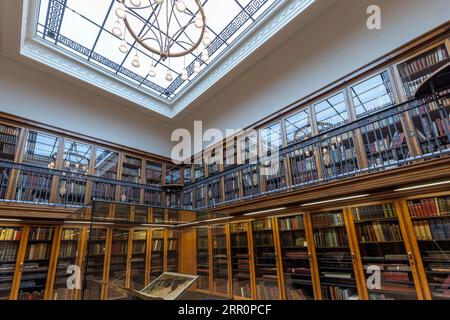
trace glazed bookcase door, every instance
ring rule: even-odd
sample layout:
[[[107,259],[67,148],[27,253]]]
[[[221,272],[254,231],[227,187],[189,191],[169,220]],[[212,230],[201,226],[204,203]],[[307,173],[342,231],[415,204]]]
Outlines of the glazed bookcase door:
[[[353,267],[352,256],[343,213],[342,209],[341,210],[316,213],[311,214],[311,218],[320,280],[322,295],[323,300],[358,300],[357,283]]]
[[[197,289],[205,291],[209,291],[210,283],[210,264],[209,241],[209,228],[198,228],[197,231],[197,275],[200,276],[197,282]]]
[[[17,226],[1,226],[0,229],[0,300],[6,300],[10,298],[10,294],[12,289],[16,267],[16,259],[17,259],[21,241],[23,232],[23,227]]]
[[[88,241],[88,245],[85,262],[85,279],[83,285],[83,300],[100,300],[102,297],[102,285],[100,284],[103,280],[105,265],[105,261],[107,237],[107,228],[94,228],[89,230]]]
[[[231,256],[232,283],[233,293],[234,297],[248,299],[252,299],[252,284],[251,260],[249,248],[248,233],[248,222],[238,222],[230,225]]]
[[[416,237],[424,268],[426,291],[429,291],[433,300],[446,300],[450,299],[449,279],[450,279],[450,195],[442,195],[433,197],[414,199],[406,201],[407,208],[412,221],[413,230]]]
[[[369,300],[411,300],[418,299],[415,280],[413,276],[414,268],[410,263],[400,225],[398,214],[393,203],[383,203],[350,208],[351,213],[354,223],[363,267],[365,274]]]
[[[286,296],[287,300],[314,300],[314,295],[313,282],[312,282],[310,262],[304,220],[302,215],[278,218],[278,224],[281,249],[281,255],[282,257]]]
[[[32,226],[30,230],[21,272],[18,294],[18,300],[44,300],[47,281],[49,274],[52,250],[54,240],[55,230],[53,227]]]
[[[75,291],[73,288],[69,288],[67,282],[69,275],[67,272],[70,266],[76,266],[79,260],[78,253],[79,255],[79,247],[81,239],[81,228],[63,228],[61,234],[60,239],[58,256],[56,266],[55,278],[53,287],[52,298],[54,300],[71,300],[75,298]]]
[[[228,294],[228,281],[229,277],[228,270],[228,262],[227,239],[226,226],[213,226],[212,231],[212,256],[213,292],[226,295]]]
[[[134,230],[132,237],[132,245],[130,271],[130,288],[136,290],[140,290],[145,287],[146,281],[146,268],[147,246],[147,242],[148,230]]]
[[[164,231],[162,230],[152,230],[151,253],[150,280],[152,281],[163,273],[164,269]]]
[[[127,267],[128,257],[129,237],[130,233],[129,230],[119,229],[112,229],[112,238],[110,254],[109,261],[109,277],[108,282],[114,284],[122,286],[126,286],[127,282]],[[123,296],[116,290],[111,287],[108,291],[108,299],[115,299]]]
[[[166,265],[166,271],[171,272],[178,272],[179,270],[179,232],[175,231],[167,231],[167,242]]]
[[[276,300],[281,298],[278,282],[278,271],[277,254],[275,246],[273,227],[273,223],[272,219],[265,219],[263,220],[252,221],[253,237],[254,262],[255,266],[255,279],[257,299],[262,300]]]

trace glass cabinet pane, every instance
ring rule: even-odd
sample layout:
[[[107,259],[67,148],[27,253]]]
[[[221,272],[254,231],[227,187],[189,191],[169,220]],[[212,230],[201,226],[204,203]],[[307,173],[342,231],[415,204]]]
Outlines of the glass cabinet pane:
[[[399,65],[398,66],[400,77],[402,81],[404,92],[407,98],[411,98],[414,97],[415,93],[418,88],[430,75],[449,61],[449,54],[444,43],[440,45],[425,52]]]
[[[395,105],[394,91],[388,71],[384,71],[361,82],[355,85],[350,88],[357,118],[359,118],[377,111]]]
[[[8,300],[10,297],[11,289],[15,271],[17,255],[20,243],[22,232],[22,227],[2,226],[0,228],[0,300]]]
[[[145,183],[148,185],[153,185],[160,186],[162,181],[162,164],[160,163],[155,162],[147,160],[146,162]]]
[[[270,126],[260,130],[260,136],[261,156],[270,156],[272,151],[277,151],[282,145],[281,123],[275,123]]]
[[[319,213],[312,214],[312,225],[321,285],[322,294],[323,300],[357,300],[358,296],[350,249],[342,210]]]
[[[117,179],[117,174],[118,166],[119,154],[105,149],[98,148],[96,149],[95,164],[95,175],[98,177],[108,179]],[[94,181],[93,186],[92,199],[97,200],[114,201],[115,199],[116,184],[112,182],[111,183],[104,181]]]
[[[167,257],[166,255],[167,261],[167,272],[178,272],[179,270],[179,232],[175,231],[167,231],[168,233],[167,242]]]
[[[304,225],[303,215],[298,215],[293,217],[284,217],[278,219],[280,241],[281,245],[281,252],[283,263],[283,269],[285,281],[286,298],[289,300],[314,300],[314,295],[311,274],[311,269],[309,260],[308,245],[306,238],[306,233]]]
[[[210,272],[209,267],[210,267],[209,258],[210,258],[209,251],[209,245],[208,243],[209,239],[208,235],[210,231],[206,228],[198,228],[197,231],[197,274],[199,278],[197,282],[197,288],[201,290],[209,290],[209,276]]]
[[[68,288],[67,283],[69,274],[67,272],[70,265],[77,265],[78,251],[78,247],[80,239],[81,228],[63,228],[61,233],[59,253],[57,262],[55,279],[53,291],[53,300],[71,300],[75,298],[76,291]]]
[[[304,108],[306,109],[292,115],[285,119],[285,126],[287,142],[288,145],[301,141],[305,140],[312,136],[312,130],[310,116],[310,112],[308,108]]]
[[[450,277],[450,195],[445,196],[433,197],[407,201],[409,211],[412,221],[415,235],[418,242],[419,248],[421,254],[426,276],[431,294],[434,300],[446,300],[450,299],[450,292],[448,284]]]
[[[248,299],[252,298],[251,276],[250,265],[250,256],[248,240],[248,228],[246,222],[241,222],[239,223],[234,223],[230,225],[231,251],[232,280],[233,294],[234,296]]]
[[[412,272],[400,228],[397,213],[392,203],[374,205],[352,208],[353,217],[355,224],[357,237],[364,270],[367,278],[373,274],[367,270],[373,268],[380,270],[381,278],[378,287],[376,282],[372,283],[367,279],[369,296],[370,300],[395,300],[400,299],[409,300],[417,298]]]
[[[345,96],[343,92],[341,92],[317,103],[312,107],[315,113],[317,124],[319,134],[325,132],[342,125],[348,122],[348,115],[347,108],[345,100]]]
[[[31,227],[26,250],[20,282],[18,300],[43,300],[45,292],[47,279],[49,271],[50,262],[54,233],[54,229],[51,227]]]
[[[180,169],[180,168],[174,165],[168,164],[166,166],[166,170],[165,183],[168,184],[178,184],[181,182]]]
[[[110,256],[109,271],[109,278],[108,282],[116,285],[124,286],[126,281],[126,277],[128,253],[129,230],[113,229],[112,232],[112,240]],[[111,288],[108,292],[108,299],[113,299],[123,297],[121,293],[115,289]]]
[[[107,229],[102,228],[94,228],[89,230],[88,245],[85,262],[86,265],[85,270],[85,280],[83,286],[83,300],[99,300],[101,297],[101,289],[102,287],[100,283],[103,281],[103,272],[105,261]]]
[[[130,288],[136,290],[140,290],[144,288],[146,284],[145,278],[146,270],[147,244],[147,238],[148,230],[134,230],[132,240],[132,249],[130,269]]]
[[[17,147],[20,129],[6,125],[0,124],[0,160],[5,161],[14,161]]]
[[[164,271],[164,231],[160,230],[153,230],[152,233],[151,256],[151,260],[150,275],[151,281],[161,275]]]
[[[131,156],[125,155],[123,159],[122,168],[122,176],[120,180],[136,184],[140,184],[141,182],[142,163],[142,159],[133,157]],[[128,203],[140,203],[140,192],[141,190],[139,186],[121,185],[121,201]]]
[[[272,223],[270,219],[252,221],[253,231],[253,242],[254,254],[255,268],[256,288],[257,298],[261,300],[275,300],[280,299],[278,284],[277,261]]]
[[[69,140],[65,140],[64,145],[64,150],[63,161],[62,166],[64,171],[74,172],[75,173],[88,174],[90,165],[92,146],[74,141]]]
[[[229,277],[228,272],[228,260],[227,241],[226,226],[212,226],[212,252],[213,284],[213,290],[215,293],[228,294],[228,281]]]

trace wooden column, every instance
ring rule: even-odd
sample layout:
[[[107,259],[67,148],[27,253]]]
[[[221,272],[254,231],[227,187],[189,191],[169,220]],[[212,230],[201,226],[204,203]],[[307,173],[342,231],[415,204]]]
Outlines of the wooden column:
[[[317,262],[317,258],[316,253],[314,238],[310,213],[306,213],[302,216],[304,216],[304,222],[306,238],[308,245],[308,251],[312,282],[313,286],[314,296],[315,300],[322,300],[322,293],[320,281],[320,274]]]
[[[279,298],[282,300],[286,300],[285,280],[283,267],[282,252],[280,239],[279,234],[280,236],[278,222],[278,218],[274,217],[272,218],[271,218],[273,225],[273,232],[275,252],[276,258],[277,268],[278,282],[279,294]]]

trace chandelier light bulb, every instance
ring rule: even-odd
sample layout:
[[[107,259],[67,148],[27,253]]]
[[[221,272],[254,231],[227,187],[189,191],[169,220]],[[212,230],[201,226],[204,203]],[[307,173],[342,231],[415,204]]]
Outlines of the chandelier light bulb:
[[[195,27],[199,28],[199,29],[203,27],[203,20],[201,16],[202,15],[197,15],[197,17],[195,19],[194,23]]]
[[[154,66],[152,65],[149,70],[148,75],[153,78],[154,77],[156,76],[156,70]]]
[[[156,4],[160,5],[161,4],[162,4],[164,0],[154,0]]]
[[[117,17],[120,19],[125,19],[126,17],[126,9],[124,4],[122,3],[120,3],[117,8],[115,12]]]
[[[185,0],[178,0],[176,3],[176,8],[179,12],[183,12],[182,13],[186,11],[186,5],[184,1]]]
[[[136,68],[139,68],[140,66],[140,62],[138,54],[136,53],[132,61],[132,66]]]
[[[132,0],[130,1],[133,6],[136,7],[140,7],[141,5],[141,0]]]
[[[199,61],[196,61],[194,64],[194,71],[195,73],[199,73],[201,70],[201,66]]]
[[[211,39],[209,33],[205,32],[203,39],[203,43],[206,47],[207,46],[211,44]]]
[[[170,70],[168,68],[165,79],[168,81],[172,81],[173,80],[173,76]]]
[[[209,59],[209,53],[207,49],[204,49],[202,52],[202,53],[201,57],[203,61],[207,62]]]
[[[119,20],[117,20],[114,24],[114,26],[112,30],[112,33],[117,37],[121,37],[122,35],[122,26]]]
[[[188,80],[188,73],[186,69],[184,68],[181,73],[181,79],[184,81]]]
[[[120,45],[119,47],[119,51],[122,53],[124,53],[124,54],[128,52],[128,45],[126,41],[124,40],[123,40]]]

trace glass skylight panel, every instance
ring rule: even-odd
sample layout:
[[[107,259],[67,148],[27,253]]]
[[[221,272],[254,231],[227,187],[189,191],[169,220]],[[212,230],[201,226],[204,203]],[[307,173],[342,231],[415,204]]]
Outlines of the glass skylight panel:
[[[148,92],[167,100],[174,99],[198,74],[192,72],[195,61],[201,61],[203,71],[216,59],[249,28],[253,26],[259,17],[269,10],[276,1],[272,0],[201,0],[206,16],[206,29],[211,39],[211,44],[207,47],[210,58],[206,63],[200,59],[204,46],[202,45],[195,51],[183,58],[173,58],[162,61],[159,56],[153,55],[148,51],[138,46],[129,33],[126,37],[129,48],[128,53],[124,54],[118,51],[121,39],[112,34],[112,28],[117,19],[115,11],[119,0],[41,0],[36,35],[72,53],[104,70],[148,91]],[[140,68],[133,67],[131,63],[137,50],[141,64]],[[152,61],[157,71],[157,76],[153,78],[148,76]],[[188,71],[188,80],[183,81],[180,76],[184,66]],[[173,80],[168,82],[165,76],[168,69],[172,70]],[[194,11],[195,2],[189,3],[194,0],[186,0],[187,7]],[[179,40],[188,41],[188,36],[182,35]]]
[[[320,134],[345,123],[348,121],[348,116],[344,93],[341,92],[324,100],[314,105],[314,109],[316,117],[318,130]]]
[[[395,104],[393,93],[392,85],[387,71],[385,71],[368,79],[367,79],[351,88],[352,97],[356,112],[357,117],[360,117],[393,105]]]

